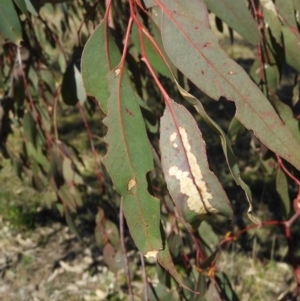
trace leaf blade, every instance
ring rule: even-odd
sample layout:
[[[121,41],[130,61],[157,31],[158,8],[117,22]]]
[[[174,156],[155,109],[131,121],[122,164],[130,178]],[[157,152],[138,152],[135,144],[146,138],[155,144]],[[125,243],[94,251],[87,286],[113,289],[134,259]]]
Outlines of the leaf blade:
[[[139,106],[127,76],[123,70],[117,69],[108,74],[109,87],[111,95],[108,101],[108,114],[103,123],[108,127],[108,133],[105,139],[108,144],[108,151],[106,155],[103,159],[105,165],[115,185],[116,189],[124,198],[123,210],[132,236],[136,245],[144,256],[156,256],[157,252],[162,248],[162,244],[160,232],[160,207],[159,200],[151,196],[147,189],[146,173],[154,168],[151,153],[143,120]]]
[[[19,18],[13,4],[13,0],[0,0],[0,30],[3,35],[14,43],[19,44],[22,39],[22,33],[21,24],[19,20]]]
[[[210,11],[214,13],[227,24],[249,42],[255,46],[260,40],[261,36],[258,30],[254,20],[246,6],[245,1],[235,0],[204,0],[207,7]]]
[[[163,117],[161,118],[160,141],[160,147],[162,158],[162,166],[169,191],[178,210],[187,222],[194,227],[198,227],[201,221],[211,214],[221,214],[230,218],[233,213],[226,195],[220,183],[214,173],[209,170],[204,143],[201,133],[190,113],[182,106],[177,104],[170,99],[169,103],[166,107]]]
[[[119,63],[121,56],[117,47],[113,41],[111,35],[110,35],[105,21],[102,21],[90,37],[86,44],[82,55],[81,68],[83,82],[87,95],[91,96],[96,98],[103,112],[107,115],[107,100],[109,96],[108,86],[106,78],[106,75]]]
[[[236,107],[236,116],[246,128],[252,130],[257,137],[268,147],[291,163],[298,169],[300,169],[300,146],[288,129],[283,124],[273,108],[259,89],[250,79],[246,73],[239,65],[229,58],[225,52],[219,46],[217,40],[209,28],[203,27],[200,29],[201,23],[195,21],[186,14],[184,6],[180,7],[180,15],[174,12],[173,2],[169,0],[162,0],[159,4],[163,12],[162,23],[162,35],[165,49],[171,60],[178,69],[182,72],[199,88],[209,96],[214,99],[218,99],[222,96],[229,100],[235,101]]]

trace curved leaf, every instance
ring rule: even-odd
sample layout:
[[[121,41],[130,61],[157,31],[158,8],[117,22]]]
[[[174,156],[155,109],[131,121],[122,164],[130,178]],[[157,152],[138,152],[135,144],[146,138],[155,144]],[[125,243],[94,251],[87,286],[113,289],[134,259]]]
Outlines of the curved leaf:
[[[273,108],[260,90],[241,67],[227,56],[227,54],[219,47],[217,39],[208,27],[203,26],[204,22],[201,23],[189,14],[184,5],[180,6],[171,0],[163,0],[158,2],[163,12],[162,23],[162,36],[165,48],[171,60],[179,70],[183,73],[197,86],[210,97],[214,99],[218,99],[222,96],[235,102],[236,106],[236,116],[246,128],[253,130],[254,134],[260,139],[262,143],[294,165],[298,169],[300,169],[300,146],[288,129],[284,125]],[[195,0],[189,2],[195,2]]]
[[[250,219],[255,223],[259,224],[262,222],[258,218],[253,215],[252,210],[253,212],[252,199],[252,194],[250,189],[248,185],[242,180],[238,163],[233,151],[229,140],[224,131],[220,128],[218,124],[213,121],[207,114],[204,109],[200,101],[192,95],[186,91],[178,84],[176,80],[175,81],[181,95],[185,97],[190,104],[192,104],[197,111],[209,127],[217,133],[221,141],[222,148],[226,159],[227,164],[234,180],[235,180],[236,184],[240,186],[244,191],[246,195],[247,200],[249,204],[248,212],[247,213]]]
[[[260,33],[257,28],[256,24],[247,7],[245,1],[237,0],[203,0],[207,6],[207,8],[217,16],[249,42],[254,45],[256,45],[260,41],[261,37]]]
[[[169,103],[166,106],[164,114],[161,119],[160,140],[160,146],[162,161],[162,166],[169,191],[178,210],[187,222],[194,227],[198,227],[201,221],[211,214],[221,214],[228,217],[232,217],[232,210],[226,195],[216,176],[209,170],[205,148],[205,144],[199,129],[191,114],[182,106],[177,104],[170,99]]]
[[[147,189],[148,185],[145,174],[154,168],[153,163],[150,146],[148,141],[145,127],[137,99],[129,81],[128,77],[123,70],[117,69],[108,74],[109,89],[111,94],[108,100],[108,114],[104,121],[105,124],[108,128],[108,133],[105,139],[108,144],[108,151],[103,160],[118,192],[124,197],[124,214],[131,234],[134,240],[136,245],[143,255],[147,256],[156,256],[157,252],[162,249],[162,244],[160,232],[160,207],[159,200],[151,196]]]
[[[11,40],[14,44],[19,44],[22,39],[22,31],[20,22],[12,0],[0,0],[0,31],[7,39]]]

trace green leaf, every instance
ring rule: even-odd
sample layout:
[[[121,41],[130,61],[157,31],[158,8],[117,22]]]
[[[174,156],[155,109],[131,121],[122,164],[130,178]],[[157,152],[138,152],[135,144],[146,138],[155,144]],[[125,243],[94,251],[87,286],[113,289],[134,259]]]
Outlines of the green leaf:
[[[294,9],[295,11],[296,19],[299,25],[299,18],[300,8],[300,4],[299,0],[293,0]]]
[[[23,120],[24,133],[27,138],[32,144],[36,149],[37,146],[36,140],[37,136],[37,132],[36,123],[32,116],[30,112],[26,112],[28,113],[25,113]]]
[[[166,106],[164,114],[161,119],[160,138],[160,144],[162,167],[169,191],[178,210],[185,220],[194,227],[198,227],[201,221],[211,214],[220,214],[231,218],[233,213],[226,195],[220,183],[215,175],[209,170],[204,142],[200,131],[195,121],[190,113],[182,106],[177,104],[170,99]]]
[[[19,8],[24,15],[26,15],[27,18],[31,17],[29,15],[25,1],[26,0],[14,0],[15,3]]]
[[[280,197],[281,198],[284,211],[284,216],[287,218],[290,212],[290,199],[288,189],[288,183],[287,178],[285,174],[280,167],[277,169],[276,182],[276,190]]]
[[[5,37],[14,43],[18,45],[19,45],[21,40],[22,40],[22,31],[20,22],[12,0],[0,0],[0,31],[4,36]]]
[[[76,236],[79,241],[82,242],[83,242],[82,238],[74,221],[72,217],[69,213],[68,210],[65,210],[65,215],[66,221],[68,226],[71,230]]]
[[[94,97],[97,99],[103,112],[107,115],[107,100],[109,96],[108,86],[106,76],[120,61],[121,57],[120,53],[109,32],[105,21],[102,21],[93,33],[86,44],[82,55],[81,68],[83,78],[83,82],[87,95]]]
[[[270,90],[274,93],[276,93],[277,87],[279,83],[280,77],[280,75],[279,70],[277,65],[272,65],[265,63],[262,69],[258,59],[256,59],[252,65],[250,71],[249,76],[254,80],[257,85],[263,84],[263,93],[264,91],[267,96],[270,92]]]
[[[186,7],[189,7],[196,0],[191,0],[184,5],[180,5],[170,0],[163,0],[158,3],[163,11],[162,24],[162,36],[165,48],[170,58],[178,69],[200,89],[212,98],[217,100],[222,96],[235,102],[236,106],[236,116],[247,129],[253,130],[254,134],[270,149],[288,161],[300,170],[300,146],[288,129],[283,124],[273,108],[260,90],[241,67],[227,56],[227,54],[219,47],[217,39],[208,27],[203,26],[206,22],[206,18],[198,20],[194,18]]]
[[[170,290],[165,286],[160,283],[153,283],[149,285],[151,286],[147,286],[148,293],[148,301],[158,301],[156,300],[163,301],[167,301],[174,300],[174,297]]]
[[[222,272],[218,272],[216,276],[216,280],[222,293],[224,300],[229,301],[237,301],[241,300],[239,298],[233,289],[229,280],[226,274]]]
[[[209,224],[205,221],[203,221],[198,229],[198,232],[201,238],[205,245],[210,251],[214,249],[216,249],[215,248],[219,242],[219,238],[218,237],[214,231],[210,224]]]
[[[76,212],[76,204],[74,198],[71,193],[70,194],[69,188],[67,184],[63,184],[59,189],[57,193],[62,202],[67,205],[69,209],[73,212]]]
[[[39,8],[39,4],[38,0],[25,0],[27,8],[27,9],[32,15],[37,16],[38,16]]]
[[[261,0],[261,3],[264,15],[266,26],[270,28],[272,35],[275,39],[278,44],[281,44],[281,25],[275,6],[272,0]]]
[[[230,27],[240,34],[244,38],[249,42],[255,46],[261,40],[261,36],[259,31],[256,26],[255,22],[248,9],[245,1],[235,0],[204,0],[205,4],[206,4],[208,9],[221,19]]]
[[[300,126],[299,122],[294,116],[294,114],[292,110],[288,105],[284,103],[276,96],[270,96],[269,98],[271,103],[272,103],[281,119],[289,129],[292,134],[293,134],[295,139],[300,143],[300,130],[299,126]]]
[[[76,171],[74,163],[67,157],[64,157],[62,168],[63,176],[66,182],[74,182],[75,184],[79,184],[83,185],[84,183],[82,178]]]
[[[293,0],[276,0],[275,2],[276,8],[279,14],[283,20],[285,24],[294,29],[295,30],[297,30],[297,25],[296,18],[294,10],[294,7]]]
[[[40,115],[43,126],[46,130],[50,132],[51,128],[51,120],[49,114],[49,113],[46,107],[38,104],[36,104],[36,107]]]
[[[168,68],[163,60],[147,36],[142,32],[142,34],[143,42],[146,53],[147,58],[155,70],[161,74],[167,77],[172,78],[172,76]],[[139,53],[141,53],[141,43],[139,37],[138,27],[137,26],[135,22],[132,27],[131,37],[134,44],[137,49],[138,49]],[[155,24],[151,23],[152,24],[151,29],[152,34],[161,51],[163,55],[167,58],[164,51],[163,47],[160,33]]]
[[[108,100],[108,114],[103,123],[108,127],[108,133],[105,139],[108,144],[108,151],[103,160],[117,190],[124,199],[124,214],[131,234],[136,245],[143,255],[147,256],[156,256],[158,250],[162,249],[162,243],[160,233],[160,207],[159,200],[150,195],[147,189],[148,185],[145,174],[154,168],[149,142],[147,138],[146,130],[136,96],[132,88],[125,70],[117,68],[108,75],[109,88],[111,94]]]
[[[176,269],[170,253],[168,244],[165,241],[165,244],[163,250],[159,251],[157,257],[157,259],[160,265],[171,274],[174,279],[184,288],[191,292],[192,291],[185,283],[186,278],[183,279],[183,278]]]
[[[221,298],[221,297],[216,284],[215,281],[211,281],[209,285],[208,289],[205,295],[207,299],[207,300],[222,301],[225,299]]]
[[[300,46],[299,48],[300,42],[300,35],[299,33],[284,26],[282,28],[283,39],[284,41],[284,47],[286,60],[289,65],[295,69],[300,73],[300,59],[299,54]]]

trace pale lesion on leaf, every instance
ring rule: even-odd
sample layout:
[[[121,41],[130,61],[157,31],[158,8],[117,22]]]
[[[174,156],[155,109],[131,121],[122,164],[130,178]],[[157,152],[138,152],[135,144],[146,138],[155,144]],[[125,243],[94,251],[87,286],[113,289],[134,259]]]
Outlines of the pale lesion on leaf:
[[[179,127],[179,131],[183,146],[184,147],[190,169],[190,171],[183,171],[175,165],[170,167],[168,172],[170,176],[175,176],[179,181],[180,188],[180,192],[188,196],[187,203],[189,209],[199,214],[218,213],[218,210],[212,207],[209,201],[213,198],[212,194],[209,191],[206,183],[203,179],[203,176],[199,165],[195,156],[191,150],[191,146],[188,140],[187,132],[183,127]],[[170,141],[173,142],[173,147],[176,148],[174,144],[177,137],[177,133],[175,132],[170,135]],[[192,178],[190,175],[191,172]]]
[[[152,257],[156,258],[158,251],[156,250],[151,250],[149,251],[144,255],[147,259]]]
[[[121,70],[122,69],[118,68],[114,70],[115,76],[116,77],[120,74]]]
[[[174,133],[170,135],[170,140],[172,144],[173,142],[173,147],[176,148],[178,147],[178,144],[174,142],[177,136],[177,134],[175,131]]]
[[[133,179],[130,179],[127,185],[127,190],[129,191],[133,190],[132,189],[136,184],[137,183],[135,178],[131,178]]]

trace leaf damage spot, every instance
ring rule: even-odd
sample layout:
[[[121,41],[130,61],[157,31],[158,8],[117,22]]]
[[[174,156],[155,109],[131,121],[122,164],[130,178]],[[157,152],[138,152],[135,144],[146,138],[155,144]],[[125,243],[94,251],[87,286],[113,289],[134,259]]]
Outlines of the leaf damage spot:
[[[170,135],[170,140],[171,142],[175,141],[176,137],[177,137],[177,133],[175,132]]]
[[[169,169],[169,175],[174,176],[179,180],[180,192],[188,196],[187,202],[188,208],[198,214],[217,213],[218,211],[214,208],[213,208],[209,202],[213,197],[209,191],[205,182],[199,165],[195,156],[191,151],[191,146],[188,140],[187,132],[183,127],[179,127],[180,136],[181,136],[183,145],[185,150],[192,175],[190,175],[190,172],[181,170],[176,166],[171,166]],[[173,133],[170,137],[170,139],[177,136]]]
[[[133,190],[132,189],[136,184],[136,180],[137,179],[134,178],[130,179],[127,186],[127,190],[129,191]]]
[[[158,252],[157,250],[152,250],[150,251],[149,251],[144,255],[147,259],[152,257],[156,258],[156,256]]]
[[[116,77],[120,74],[121,70],[122,69],[118,68],[114,70],[115,76]]]

